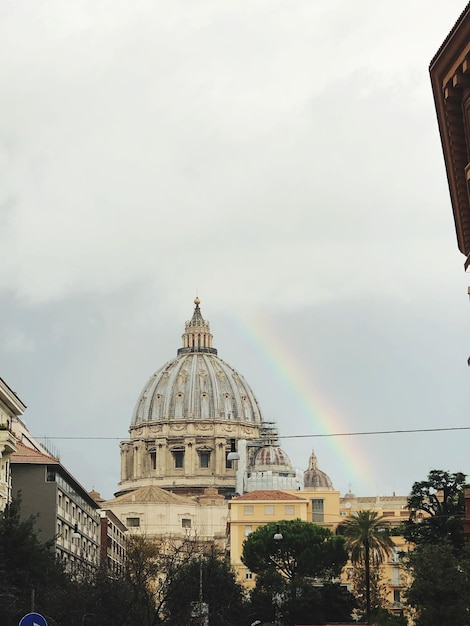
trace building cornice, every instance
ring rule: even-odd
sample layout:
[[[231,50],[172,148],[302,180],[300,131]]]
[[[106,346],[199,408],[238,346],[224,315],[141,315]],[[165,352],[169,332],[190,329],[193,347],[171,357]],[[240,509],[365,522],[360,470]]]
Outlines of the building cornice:
[[[23,414],[26,409],[26,405],[22,402],[15,392],[10,388],[2,378],[0,378],[0,400],[12,411],[14,415],[19,416]]]

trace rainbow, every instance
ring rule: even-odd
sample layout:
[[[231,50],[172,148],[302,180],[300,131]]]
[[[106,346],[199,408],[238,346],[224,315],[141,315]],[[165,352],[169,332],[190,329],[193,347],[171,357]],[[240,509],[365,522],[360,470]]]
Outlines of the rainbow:
[[[320,440],[314,436],[321,437],[322,445],[327,448],[329,457],[326,464],[325,459],[319,458],[319,468],[327,466],[336,468],[336,478],[343,485],[350,485],[353,491],[369,481],[374,474],[368,460],[367,452],[360,445],[359,437],[351,436],[325,436],[335,433],[344,433],[352,431],[334,406],[315,385],[315,380],[309,376],[298,358],[283,340],[283,334],[276,329],[266,317],[252,318],[248,321],[240,317],[229,318],[233,332],[248,344],[273,378],[273,388],[283,387],[292,399],[292,408],[296,423],[296,432],[289,432],[289,423],[278,423],[281,442],[288,440],[289,436],[302,435],[313,435],[306,440],[310,442],[310,450],[315,449]]]

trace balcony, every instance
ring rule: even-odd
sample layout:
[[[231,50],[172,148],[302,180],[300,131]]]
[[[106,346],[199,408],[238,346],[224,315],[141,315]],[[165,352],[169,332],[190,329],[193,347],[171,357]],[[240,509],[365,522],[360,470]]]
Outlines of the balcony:
[[[0,424],[0,451],[3,456],[10,456],[12,453],[17,451],[16,438],[11,430],[4,424]]]

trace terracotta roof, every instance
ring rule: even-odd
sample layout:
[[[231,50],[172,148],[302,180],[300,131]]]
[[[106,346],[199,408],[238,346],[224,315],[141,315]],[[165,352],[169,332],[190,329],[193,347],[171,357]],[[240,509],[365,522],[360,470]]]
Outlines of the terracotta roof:
[[[233,501],[248,500],[294,500],[305,501],[305,498],[300,497],[289,493],[278,490],[259,490],[250,492],[234,498],[232,499]]]
[[[17,442],[17,451],[13,453],[9,460],[13,463],[42,464],[53,464],[60,465],[59,461],[51,456],[46,455],[38,450],[29,447],[20,442]]]
[[[100,504],[105,501],[105,498],[101,497],[100,493],[94,490],[93,490],[89,492],[90,497],[94,499],[93,500],[99,504]]]
[[[119,496],[103,503],[103,507],[110,504],[129,503],[161,503],[184,504],[196,504],[193,499],[175,494],[156,486],[145,486],[137,489],[133,491]]]

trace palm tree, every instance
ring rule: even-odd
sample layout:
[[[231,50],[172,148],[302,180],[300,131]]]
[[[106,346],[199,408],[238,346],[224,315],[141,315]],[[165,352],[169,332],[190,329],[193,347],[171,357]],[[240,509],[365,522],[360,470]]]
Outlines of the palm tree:
[[[394,544],[389,535],[387,525],[383,517],[373,511],[365,510],[360,510],[348,516],[341,526],[341,531],[345,538],[345,544],[350,553],[351,562],[364,564],[365,571],[366,603],[367,622],[370,622],[371,599],[370,586],[370,570],[371,564],[380,565],[392,551]]]

